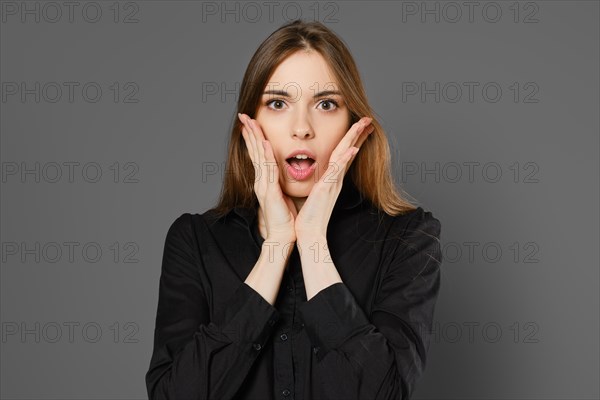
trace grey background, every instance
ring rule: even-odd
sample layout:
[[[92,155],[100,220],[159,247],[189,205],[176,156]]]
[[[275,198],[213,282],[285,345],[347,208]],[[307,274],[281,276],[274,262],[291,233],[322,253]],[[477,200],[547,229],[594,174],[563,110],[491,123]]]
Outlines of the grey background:
[[[98,23],[87,22],[82,16],[83,1],[69,23],[64,5],[62,18],[52,24],[55,12],[48,8],[37,23],[31,15],[23,22],[5,9],[8,3],[34,8],[37,2],[2,2],[1,55],[2,266],[1,271],[1,399],[146,399],[144,376],[150,360],[163,244],[169,225],[183,212],[204,212],[216,202],[221,183],[227,138],[234,116],[237,89],[249,59],[260,42],[301,9],[303,18],[321,20],[344,39],[357,61],[372,104],[389,136],[398,184],[442,222],[443,264],[442,286],[435,317],[437,338],[431,344],[427,369],[414,397],[421,399],[598,399],[599,351],[599,216],[599,6],[597,1],[539,1],[518,3],[518,22],[513,22],[515,2],[480,2],[470,22],[461,1],[463,16],[454,23],[455,11],[443,2],[296,2],[285,12],[281,1],[270,19],[265,2],[256,2],[262,14],[238,2],[226,2],[234,14],[224,15],[222,2],[142,1],[120,4],[118,22],[114,23],[113,2],[97,1],[86,11],[93,18],[95,5],[103,11]],[[72,103],[66,93],[54,103],[51,84],[37,103],[32,95],[9,94],[12,82],[33,88],[36,81],[45,84],[79,82]],[[440,98],[406,95],[409,83],[448,86]],[[82,98],[82,85],[95,81],[103,91],[97,103]],[[465,82],[478,82],[472,103],[466,95],[452,103],[456,84],[466,90]],[[412,5],[433,9],[438,4],[441,20],[407,13]],[[503,89],[497,103],[482,95],[481,88],[489,82]],[[22,171],[38,163],[41,181]],[[487,3],[488,20],[501,8],[500,21],[490,23],[481,13]],[[72,261],[65,242],[78,242]],[[103,172],[97,183],[86,182],[94,177],[96,164]],[[76,162],[72,183],[68,178],[68,162]],[[510,88],[515,81],[520,85],[518,102]],[[439,164],[440,175],[420,174]],[[214,95],[208,90],[212,84],[226,85]],[[120,84],[118,102],[109,86]],[[53,183],[57,164],[61,166],[62,177]],[[92,262],[97,247],[103,252],[97,262]],[[216,165],[215,176],[202,172]],[[202,12],[215,4],[217,14]],[[122,23],[128,14],[138,22]],[[476,165],[470,180],[468,164]],[[417,174],[401,173],[415,166]]]

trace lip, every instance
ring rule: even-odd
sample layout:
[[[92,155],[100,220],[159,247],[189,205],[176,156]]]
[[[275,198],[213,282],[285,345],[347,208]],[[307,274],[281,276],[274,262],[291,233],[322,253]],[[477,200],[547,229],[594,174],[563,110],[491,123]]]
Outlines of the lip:
[[[296,181],[303,181],[307,179],[311,176],[316,169],[318,164],[316,161],[308,168],[304,169],[297,169],[285,161],[285,165],[287,176],[292,178]]]
[[[316,161],[316,155],[309,150],[307,149],[299,149],[295,150],[286,157],[286,160],[299,154],[304,154]]]
[[[288,155],[284,161],[285,167],[287,173],[287,177],[291,177],[294,181],[303,181],[309,178],[313,173],[315,171],[318,164],[314,153],[307,149],[297,149]],[[287,160],[298,154],[304,154],[311,158],[314,162],[309,168],[298,170],[294,167],[289,164]]]

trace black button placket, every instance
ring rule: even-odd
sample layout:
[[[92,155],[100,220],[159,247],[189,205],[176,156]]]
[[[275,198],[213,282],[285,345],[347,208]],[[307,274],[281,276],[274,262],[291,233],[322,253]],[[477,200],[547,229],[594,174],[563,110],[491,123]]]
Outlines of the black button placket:
[[[301,273],[299,256],[297,248],[294,248],[290,256],[287,267],[284,272],[278,299],[277,307],[281,316],[276,333],[273,337],[274,352],[275,398],[280,399],[289,400],[293,398],[295,393],[294,362],[294,340],[295,312],[298,292],[297,273]]]

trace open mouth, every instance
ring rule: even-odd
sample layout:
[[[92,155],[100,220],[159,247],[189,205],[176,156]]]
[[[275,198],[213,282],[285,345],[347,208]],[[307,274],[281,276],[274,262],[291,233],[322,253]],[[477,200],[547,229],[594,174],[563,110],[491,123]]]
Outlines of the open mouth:
[[[315,160],[309,157],[305,159],[298,159],[294,157],[292,157],[287,159],[286,158],[286,162],[294,168],[299,170],[306,169],[310,168],[315,161]]]

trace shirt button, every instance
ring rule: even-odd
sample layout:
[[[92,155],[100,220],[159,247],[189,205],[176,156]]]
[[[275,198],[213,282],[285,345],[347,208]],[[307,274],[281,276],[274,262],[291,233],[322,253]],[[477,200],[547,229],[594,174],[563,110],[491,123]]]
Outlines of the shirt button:
[[[288,336],[287,338],[287,335],[284,333],[280,335],[280,339],[283,341],[287,340]]]
[[[287,288],[288,292],[292,292],[293,290],[294,289],[290,286],[287,286]]]
[[[258,351],[259,349],[260,351],[262,347],[261,344],[257,343],[256,343],[254,344],[253,345],[254,349]]]
[[[287,397],[288,396],[289,396],[291,392],[287,389],[284,389],[282,392],[283,395]]]
[[[315,355],[316,354],[319,352],[320,348],[317,346],[318,347],[313,347],[313,351]]]

